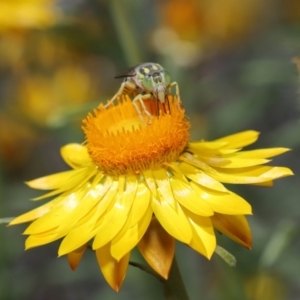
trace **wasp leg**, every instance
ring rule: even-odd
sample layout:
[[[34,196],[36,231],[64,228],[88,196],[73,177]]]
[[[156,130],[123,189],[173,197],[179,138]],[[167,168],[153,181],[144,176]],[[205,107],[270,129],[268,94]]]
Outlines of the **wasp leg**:
[[[182,108],[181,106],[181,102],[179,90],[179,86],[178,86],[177,82],[172,82],[169,87],[169,89],[170,91],[172,87],[175,86],[176,94],[178,102],[178,107],[181,108]]]
[[[133,83],[128,81],[124,81],[121,85],[117,93],[113,96],[111,100],[110,99],[106,105],[104,105],[105,108],[109,106],[120,96],[126,92],[130,92],[136,90],[136,85]]]
[[[151,124],[152,117],[150,113],[148,111],[145,105],[143,100],[149,99],[151,96],[151,94],[147,94],[143,95],[139,94],[132,100],[134,106],[142,121],[144,122],[144,117],[143,119],[142,113],[136,102],[139,101],[143,109],[143,111],[148,117]]]
[[[172,82],[169,87],[170,90],[174,85],[175,87],[176,93],[176,97],[177,96],[179,101],[182,101],[180,100],[179,87],[177,82]]]

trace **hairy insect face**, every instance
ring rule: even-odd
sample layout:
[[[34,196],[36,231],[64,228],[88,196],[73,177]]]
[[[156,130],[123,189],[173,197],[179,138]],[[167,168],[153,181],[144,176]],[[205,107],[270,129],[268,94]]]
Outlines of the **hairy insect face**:
[[[161,103],[165,102],[166,89],[170,84],[170,77],[168,73],[158,64],[152,63],[147,63],[136,66],[136,71],[138,82],[138,84],[143,91],[153,94]]]

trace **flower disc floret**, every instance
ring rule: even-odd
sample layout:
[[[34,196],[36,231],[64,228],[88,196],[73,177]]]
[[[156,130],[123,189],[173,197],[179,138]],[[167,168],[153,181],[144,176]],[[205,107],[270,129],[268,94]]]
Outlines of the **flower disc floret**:
[[[189,124],[186,120],[184,110],[178,107],[178,101],[169,101],[169,107],[170,111],[166,113],[162,113],[159,117],[155,116],[147,120],[142,120],[131,101],[128,97],[124,97],[122,102],[115,106],[111,106],[106,109],[101,104],[93,114],[89,114],[83,122],[83,129],[86,135],[86,143],[89,155],[96,165],[107,174],[115,175],[131,173],[137,174],[143,170],[157,168],[165,163],[176,161],[187,145],[189,136]],[[146,104],[150,108],[157,103],[150,99]]]

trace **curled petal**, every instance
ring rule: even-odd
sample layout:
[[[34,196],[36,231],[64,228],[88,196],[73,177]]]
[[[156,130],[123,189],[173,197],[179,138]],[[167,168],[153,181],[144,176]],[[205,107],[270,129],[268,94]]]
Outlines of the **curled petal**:
[[[73,144],[68,144],[62,147],[61,148],[61,154],[65,162],[70,166],[75,169],[81,167],[91,165],[92,161],[89,155],[86,147],[80,144],[72,143]]]
[[[87,247],[87,244],[84,245],[69,253],[68,254],[67,256],[69,265],[73,271],[75,271],[80,262]]]
[[[154,217],[151,222],[146,232],[141,240],[138,245],[138,248],[144,258],[153,269],[164,278],[167,279],[173,259],[175,250],[175,242],[174,238],[167,233],[162,227],[156,218]]]
[[[108,283],[111,287],[113,289],[117,292],[119,291],[125,278],[129,262],[130,253],[128,253],[119,261],[112,257],[110,253],[110,243],[96,250],[96,255],[98,263],[104,277]]]
[[[249,249],[251,248],[252,244],[252,238],[250,228],[245,216],[241,215],[228,215],[220,214],[216,213],[215,215],[211,217],[212,222],[214,227],[219,231],[227,236],[236,242]]]

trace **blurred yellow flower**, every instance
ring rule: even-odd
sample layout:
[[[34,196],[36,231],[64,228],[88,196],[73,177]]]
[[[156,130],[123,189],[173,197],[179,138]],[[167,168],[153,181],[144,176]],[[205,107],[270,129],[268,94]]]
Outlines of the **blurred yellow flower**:
[[[65,109],[72,104],[72,108],[79,106],[96,97],[96,81],[92,79],[92,77],[90,73],[79,65],[70,65],[59,68],[54,74],[53,77],[48,77],[39,74],[23,78],[18,87],[18,96],[19,108],[25,116],[41,126],[48,125],[61,109]]]
[[[30,127],[23,123],[18,122],[7,115],[4,111],[0,111],[0,160],[7,169],[12,170],[19,168],[25,163],[33,148],[38,138],[36,134]]]
[[[284,280],[274,274],[265,272],[260,273],[255,275],[248,279],[245,286],[245,290],[247,297],[247,299],[252,300],[262,300],[260,299],[269,300],[282,300],[287,299],[288,295],[287,294],[287,289]]]
[[[60,13],[59,9],[55,5],[56,1],[52,0],[1,0],[0,5],[0,32],[4,30],[10,29],[31,28],[43,28],[54,24],[57,20]]]
[[[95,252],[101,270],[106,280],[114,290],[119,291],[126,274],[131,250],[136,246],[152,268],[167,279],[174,254],[176,239],[186,244],[204,256],[210,259],[216,248],[216,240],[214,228],[245,247],[251,248],[251,234],[245,215],[251,214],[251,206],[241,197],[226,188],[222,183],[237,184],[253,184],[270,186],[274,179],[292,175],[289,168],[266,166],[268,158],[284,153],[289,149],[275,148],[246,151],[240,149],[256,141],[259,134],[254,131],[247,131],[228,136],[211,142],[188,142],[190,126],[186,119],[184,110],[178,107],[177,100],[169,96],[169,105],[170,113],[164,113],[157,117],[155,101],[146,101],[147,110],[153,115],[150,125],[142,121],[128,96],[124,96],[118,105],[105,108],[101,105],[82,122],[86,138],[85,144],[69,144],[61,148],[61,156],[73,169],[26,182],[32,188],[51,191],[35,200],[56,196],[53,200],[14,219],[10,225],[33,221],[23,234],[29,235],[26,241],[26,249],[46,244],[63,238],[58,251],[59,256],[67,254],[71,269],[76,268],[90,241],[93,240],[91,247]]]
[[[255,27],[260,26],[260,21],[265,15],[266,2],[258,0],[246,0],[242,1],[230,0],[216,0],[212,1],[202,0],[167,0],[158,2],[159,7],[158,11],[161,15],[161,23],[160,27],[156,28],[152,36],[152,45],[157,52],[171,58],[176,64],[184,66],[192,66],[200,60],[204,53],[209,52],[211,55],[211,49],[215,54],[216,48],[231,46],[249,37]]]

